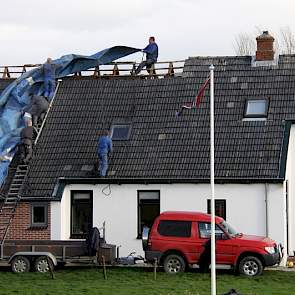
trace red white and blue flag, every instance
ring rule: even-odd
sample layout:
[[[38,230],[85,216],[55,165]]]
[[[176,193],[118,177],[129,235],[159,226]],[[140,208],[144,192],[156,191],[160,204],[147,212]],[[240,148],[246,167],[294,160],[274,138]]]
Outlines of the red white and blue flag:
[[[206,89],[209,84],[210,80],[210,77],[208,77],[203,85],[199,91],[195,99],[191,102],[185,104],[181,106],[180,110],[176,112],[176,116],[180,116],[182,113],[184,109],[190,109],[195,108],[200,106],[201,100],[204,96],[205,92]]]

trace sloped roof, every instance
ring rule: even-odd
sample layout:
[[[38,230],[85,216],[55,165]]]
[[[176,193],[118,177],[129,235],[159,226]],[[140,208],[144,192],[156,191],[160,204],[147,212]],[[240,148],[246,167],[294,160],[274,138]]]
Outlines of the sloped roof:
[[[109,162],[109,171],[113,175],[102,181],[130,179],[144,180],[148,182],[156,179],[160,181],[206,181],[210,178],[209,127],[209,92],[203,100],[199,109],[184,111],[182,116],[176,117],[175,113],[183,103],[191,101],[209,74],[208,67],[212,62],[215,66],[215,175],[217,179],[225,181],[260,180],[275,180],[282,179],[280,172],[285,125],[284,120],[294,118],[295,106],[295,55],[280,56],[278,66],[264,67],[251,67],[251,57],[202,57],[190,58],[186,61],[182,77],[158,79],[113,79],[107,80],[90,78],[76,79],[65,79],[61,84],[32,159],[29,176],[30,191],[25,194],[32,196],[50,196],[59,177],[82,178],[91,177],[87,167],[92,165],[97,159],[96,151],[98,134],[102,129],[109,128],[114,123],[130,123],[132,127],[129,141],[113,141],[114,149]],[[249,98],[262,98],[270,99],[267,121],[243,121],[245,100]]]

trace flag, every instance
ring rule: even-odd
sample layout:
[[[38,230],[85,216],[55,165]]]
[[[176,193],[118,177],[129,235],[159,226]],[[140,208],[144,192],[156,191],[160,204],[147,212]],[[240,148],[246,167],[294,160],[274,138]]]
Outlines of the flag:
[[[199,107],[201,102],[201,100],[205,93],[206,88],[209,84],[210,80],[210,77],[208,77],[203,85],[199,91],[195,99],[191,102],[187,103],[183,105],[182,106],[179,111],[176,112],[176,116],[180,116],[182,113],[184,109],[191,109],[195,107]]]

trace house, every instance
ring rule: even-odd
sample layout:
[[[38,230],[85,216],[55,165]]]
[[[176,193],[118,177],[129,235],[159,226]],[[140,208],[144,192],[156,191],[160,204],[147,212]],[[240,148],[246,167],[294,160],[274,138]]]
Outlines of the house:
[[[210,212],[210,160],[209,97],[208,92],[198,109],[185,111],[177,118],[175,113],[183,103],[191,101],[208,76],[211,63],[215,66],[215,144],[216,214],[222,216],[239,231],[251,234],[268,236],[283,244],[290,256],[295,249],[295,127],[295,55],[275,56],[273,48],[273,38],[265,31],[257,40],[257,56],[229,57],[191,57],[186,60],[182,75],[160,79],[142,79],[138,77],[106,79],[95,79],[91,77],[66,78],[60,83],[58,91],[35,149],[24,188],[21,193],[21,199],[8,233],[7,239],[84,239],[88,226],[100,226],[106,221],[106,240],[121,247],[120,255],[127,255],[132,251],[142,254],[140,237],[143,225],[150,225],[159,212],[170,210],[181,210]],[[99,178],[95,172],[97,139],[102,129],[112,129],[114,151],[110,158],[109,174],[107,178]]]

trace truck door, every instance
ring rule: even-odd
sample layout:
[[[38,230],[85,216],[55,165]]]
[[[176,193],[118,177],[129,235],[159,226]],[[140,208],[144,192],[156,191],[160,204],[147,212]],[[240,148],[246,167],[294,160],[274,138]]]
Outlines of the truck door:
[[[234,253],[233,248],[232,241],[224,232],[218,225],[215,225],[215,229],[216,249],[216,264],[234,264]],[[205,222],[198,222],[198,229],[199,239],[201,240],[202,248],[202,253],[204,250],[204,246],[211,236],[211,223]]]

